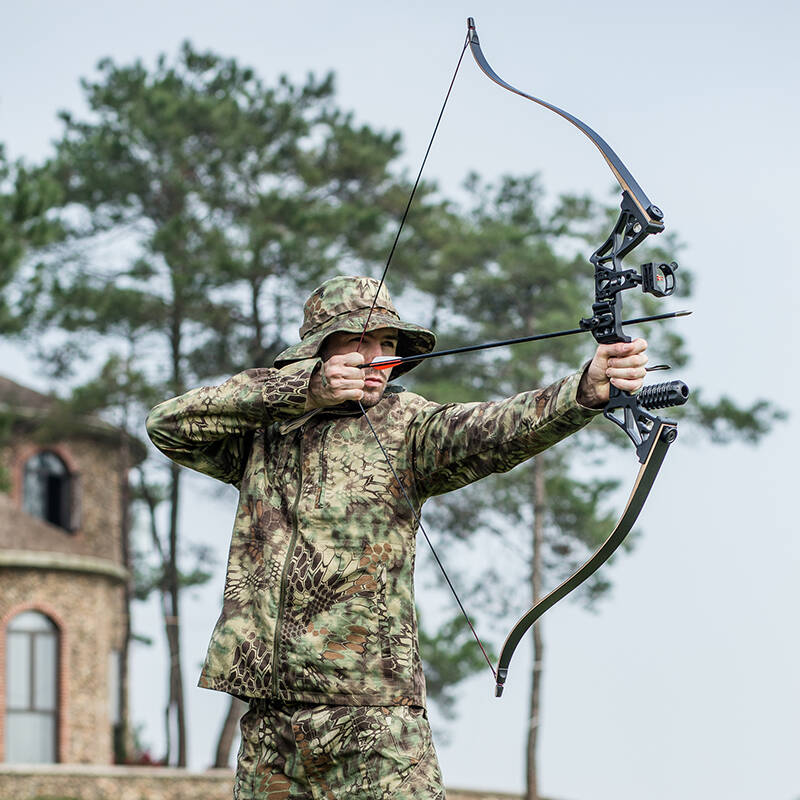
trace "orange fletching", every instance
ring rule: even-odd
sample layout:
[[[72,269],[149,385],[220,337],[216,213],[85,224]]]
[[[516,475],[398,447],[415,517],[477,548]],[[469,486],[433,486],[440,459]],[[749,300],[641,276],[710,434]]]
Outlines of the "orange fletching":
[[[377,370],[385,370],[400,365],[403,361],[401,357],[384,356],[376,358],[364,367],[373,368]]]

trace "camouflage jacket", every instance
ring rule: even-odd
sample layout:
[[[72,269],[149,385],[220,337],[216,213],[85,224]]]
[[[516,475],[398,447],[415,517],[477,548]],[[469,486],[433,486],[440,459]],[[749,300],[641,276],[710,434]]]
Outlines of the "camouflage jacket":
[[[159,450],[176,462],[238,487],[240,495],[230,550],[222,612],[215,627],[199,684],[246,698],[345,705],[425,705],[425,686],[418,649],[413,587],[416,523],[362,415],[338,409],[303,419],[308,382],[319,359],[307,359],[285,367],[247,370],[216,387],[200,388],[156,406],[147,419],[148,432]],[[464,486],[491,473],[506,471],[583,426],[595,413],[576,404],[579,372],[538,391],[526,392],[500,402],[440,405],[410,392],[389,393],[367,413],[418,511],[427,498]]]

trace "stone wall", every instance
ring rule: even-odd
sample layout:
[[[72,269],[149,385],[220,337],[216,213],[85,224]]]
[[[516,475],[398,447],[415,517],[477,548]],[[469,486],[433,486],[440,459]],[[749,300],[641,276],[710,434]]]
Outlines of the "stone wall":
[[[60,647],[59,657],[58,756],[60,762],[109,764],[113,761],[112,728],[110,716],[109,653],[121,644],[122,585],[115,578],[58,569],[30,569],[0,566],[0,665],[5,664],[4,649],[6,628],[10,619],[23,610],[37,610],[50,617],[58,628]],[[4,751],[5,670],[0,668],[0,762]]]
[[[13,767],[0,764],[0,800],[103,800],[232,800],[233,773],[229,770],[215,770],[204,773],[192,773],[181,769],[138,767],[87,767],[65,764],[32,767],[28,766]]]
[[[0,800],[115,800],[232,800],[233,773],[229,770],[213,770],[203,773],[194,773],[184,770],[170,768],[128,767],[83,767],[65,764],[36,767],[12,767],[0,764]],[[521,800],[521,795],[450,789],[446,792],[448,800]]]

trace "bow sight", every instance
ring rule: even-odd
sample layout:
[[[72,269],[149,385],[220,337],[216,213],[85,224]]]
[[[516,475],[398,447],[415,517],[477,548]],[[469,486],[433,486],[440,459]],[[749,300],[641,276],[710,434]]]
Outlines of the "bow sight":
[[[643,264],[638,272],[634,269],[620,269],[608,268],[601,264],[595,264],[596,302],[592,305],[593,317],[581,319],[579,324],[582,329],[591,332],[599,343],[610,343],[629,340],[618,327],[624,322],[615,320],[614,308],[616,297],[623,290],[641,286],[642,292],[661,298],[669,296],[674,292],[676,284],[674,272],[678,269],[678,264],[674,261],[670,263],[658,263],[650,262]]]

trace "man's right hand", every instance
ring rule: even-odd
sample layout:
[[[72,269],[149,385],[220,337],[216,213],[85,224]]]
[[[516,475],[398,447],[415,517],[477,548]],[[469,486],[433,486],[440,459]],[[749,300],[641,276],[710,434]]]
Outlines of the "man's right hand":
[[[365,371],[356,367],[364,362],[364,357],[360,352],[353,351],[344,354],[334,355],[322,363],[310,379],[306,405],[307,410],[338,405],[346,401],[357,401],[363,399],[365,382]]]

